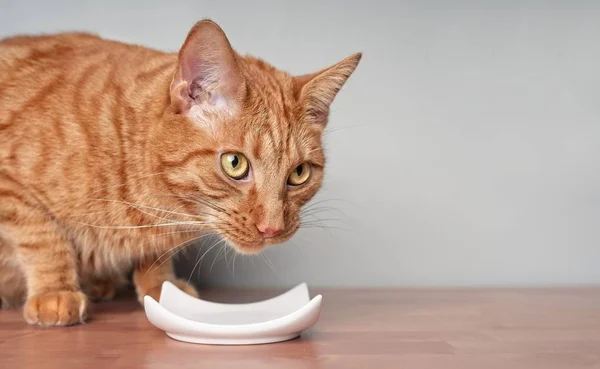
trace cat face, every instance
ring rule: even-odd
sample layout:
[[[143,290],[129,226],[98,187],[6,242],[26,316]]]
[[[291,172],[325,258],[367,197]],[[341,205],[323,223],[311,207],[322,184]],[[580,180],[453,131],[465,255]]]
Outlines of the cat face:
[[[315,74],[293,77],[255,58],[240,56],[234,52],[222,30],[211,21],[201,21],[191,31],[179,54],[179,68],[174,77],[170,91],[172,119],[177,121],[170,125],[178,127],[179,137],[176,144],[170,149],[173,160],[163,158],[161,163],[171,190],[189,197],[192,189],[196,192],[198,212],[213,230],[225,239],[238,251],[244,253],[257,253],[267,245],[283,242],[295,233],[300,223],[299,214],[301,207],[315,195],[322,183],[325,160],[322,147],[322,133],[327,121],[329,106],[336,94],[358,64],[361,54],[352,56],[333,66]]]
[[[249,253],[260,251],[265,245],[283,242],[292,236],[299,226],[299,210],[320,188],[323,176],[324,158],[321,145],[321,132],[304,128],[302,122],[284,119],[282,116],[272,117],[251,116],[223,123],[216,131],[211,160],[213,165],[204,167],[207,172],[203,177],[212,179],[203,181],[202,192],[224,211],[212,211],[216,231],[239,251]]]

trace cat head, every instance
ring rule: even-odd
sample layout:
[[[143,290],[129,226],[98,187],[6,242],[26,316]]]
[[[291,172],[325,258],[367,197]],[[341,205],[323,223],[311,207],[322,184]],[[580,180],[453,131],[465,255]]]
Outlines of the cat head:
[[[313,197],[321,186],[325,161],[322,145],[322,133],[327,123],[329,108],[339,90],[358,65],[362,54],[355,54],[330,67],[315,73],[294,77],[256,58],[240,56],[232,48],[223,30],[212,21],[205,20],[196,24],[189,33],[178,55],[178,65],[169,90],[170,102],[167,116],[169,133],[163,139],[171,144],[164,147],[160,164],[169,191],[182,198],[194,200],[199,217],[206,221],[208,227],[224,238],[238,251],[244,253],[257,253],[267,245],[283,242],[291,237],[300,225],[300,208]]]

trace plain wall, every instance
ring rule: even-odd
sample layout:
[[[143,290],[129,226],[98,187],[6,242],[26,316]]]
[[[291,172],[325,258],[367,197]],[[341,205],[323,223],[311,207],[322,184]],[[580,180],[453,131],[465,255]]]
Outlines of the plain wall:
[[[600,283],[600,2],[566,1],[202,1],[52,1],[0,1],[0,35],[86,29],[106,37],[176,51],[195,21],[210,16],[224,28],[235,48],[242,53],[250,53],[294,74],[316,71],[360,50],[364,59],[334,103],[326,140],[328,159],[325,185],[317,199],[331,208],[318,215],[330,229],[311,228],[300,231],[293,241],[265,252],[271,266],[261,257],[237,257],[233,268],[233,252],[217,260],[217,253],[209,252],[191,278],[205,282],[241,285],[292,285],[302,281],[321,286],[419,286],[522,285]],[[190,264],[209,247],[208,243],[199,251],[188,252]],[[181,271],[188,278],[191,266]]]

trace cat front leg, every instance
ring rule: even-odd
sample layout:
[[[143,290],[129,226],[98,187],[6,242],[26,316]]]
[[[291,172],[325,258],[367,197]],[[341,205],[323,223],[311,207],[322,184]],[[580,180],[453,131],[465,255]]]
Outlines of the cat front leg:
[[[13,245],[8,243],[6,239],[5,240],[0,232],[0,308],[5,309],[17,307],[21,307],[25,301],[26,289],[26,285],[24,277],[19,264],[16,259],[16,254]],[[0,219],[1,219],[2,209],[0,205]],[[0,224],[3,222],[0,220]]]
[[[145,295],[149,295],[158,301],[160,297],[161,288],[164,281],[170,281],[183,291],[193,296],[198,297],[198,293],[194,287],[186,281],[176,278],[173,268],[173,264],[171,260],[164,262],[161,260],[155,260],[142,263],[135,268],[133,275],[133,280],[136,290],[138,300],[143,306],[143,299]]]
[[[0,308],[5,309],[20,307],[22,306],[25,300],[25,282],[20,269],[16,266],[2,265],[0,268]]]
[[[36,324],[46,326],[65,326],[82,322],[87,318],[88,304],[86,296],[80,291],[78,278],[76,256],[74,250],[67,239],[63,237],[58,227],[51,218],[45,215],[25,197],[14,191],[0,191],[0,213],[8,215],[1,226],[12,248],[25,280],[27,295],[23,311],[24,318],[30,324]]]
[[[107,276],[105,277],[88,277],[83,280],[83,288],[87,296],[94,302],[104,302],[112,300],[116,295],[119,288],[125,284],[120,278],[112,276]]]
[[[17,252],[27,282],[27,297],[23,312],[25,320],[30,324],[36,324],[46,326],[64,326],[76,324],[82,322],[87,318],[88,304],[86,296],[80,291],[75,254],[70,244],[55,232],[52,225],[44,223],[37,223],[28,225],[29,232],[24,229],[23,234],[35,235],[35,237],[26,236],[17,241]]]
[[[51,224],[38,222],[24,227],[22,234],[27,235],[17,241],[17,252],[27,282],[27,297],[23,312],[25,320],[30,324],[36,324],[44,326],[67,326],[83,322],[87,318],[88,304],[87,298],[80,290],[78,278],[75,252],[69,243],[59,235]]]

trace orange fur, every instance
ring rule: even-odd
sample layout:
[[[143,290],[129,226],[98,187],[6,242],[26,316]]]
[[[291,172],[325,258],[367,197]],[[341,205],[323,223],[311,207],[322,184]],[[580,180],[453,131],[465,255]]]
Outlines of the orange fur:
[[[290,238],[299,226],[299,210],[320,188],[324,164],[321,139],[331,101],[359,62],[359,53],[319,73],[295,78],[256,58],[239,56],[231,47],[223,31],[211,21],[201,21],[193,27],[178,55],[102,39],[93,35],[73,33],[45,36],[18,36],[0,41],[0,295],[5,303],[26,300],[24,315],[27,322],[45,325],[68,325],[82,321],[87,314],[87,299],[81,291],[93,298],[111,298],[129,270],[134,269],[134,281],[139,297],[149,294],[157,297],[161,282],[171,279],[192,294],[195,290],[175,278],[169,256],[208,232],[220,235],[240,253],[254,253]],[[219,157],[222,152],[243,152],[252,166],[247,179],[236,181],[226,176],[220,166]],[[311,177],[304,185],[292,188],[285,183],[290,172],[303,161],[312,164]]]

